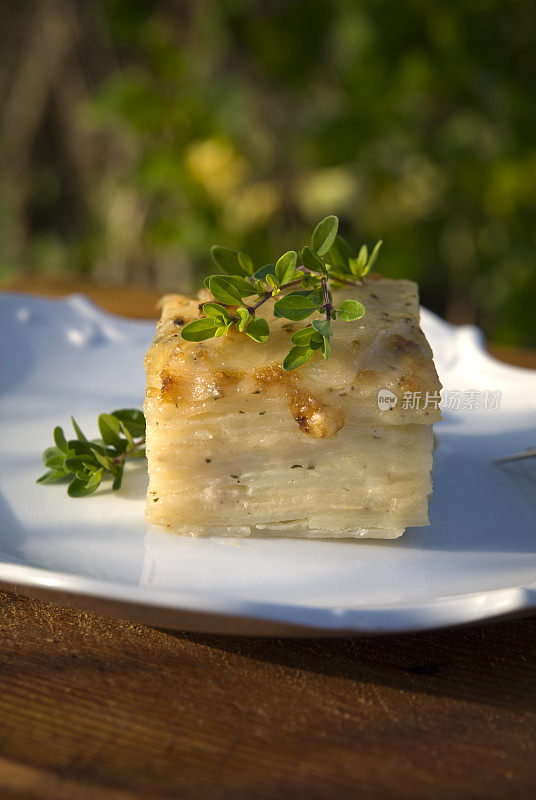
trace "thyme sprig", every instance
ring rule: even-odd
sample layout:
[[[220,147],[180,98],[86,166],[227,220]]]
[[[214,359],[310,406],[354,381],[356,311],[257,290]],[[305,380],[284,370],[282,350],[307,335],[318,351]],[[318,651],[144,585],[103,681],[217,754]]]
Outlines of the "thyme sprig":
[[[292,345],[282,362],[283,369],[290,371],[304,365],[318,350],[327,362],[331,353],[332,321],[336,319],[345,322],[359,320],[366,313],[363,303],[348,298],[335,307],[330,289],[345,285],[362,286],[377,257],[382,241],[378,241],[370,254],[365,244],[354,257],[348,243],[338,234],[338,217],[331,215],[322,220],[313,231],[310,244],[298,251],[290,250],[279,257],[275,262],[256,269],[248,254],[217,245],[211,248],[211,255],[221,274],[209,275],[203,282],[215,300],[203,304],[203,317],[188,324],[182,329],[182,337],[188,341],[198,341],[226,335],[233,327],[256,342],[266,343],[270,332],[267,320],[256,315],[257,310],[270,300],[274,300],[273,317],[296,321],[310,320],[307,325],[292,333],[290,340]],[[101,414],[97,420],[101,438],[87,439],[75,419],[71,417],[76,438],[67,440],[62,427],[55,427],[53,435],[55,445],[44,450],[43,459],[47,472],[38,479],[38,483],[69,481],[68,494],[72,497],[82,497],[94,493],[104,478],[111,478],[113,491],[121,487],[125,461],[145,456],[145,419],[142,411],[135,409],[119,409],[109,414]]]
[[[270,330],[267,320],[256,315],[257,310],[269,300],[274,299],[273,316],[301,322],[310,318],[310,323],[292,334],[290,338],[292,345],[282,364],[284,370],[289,371],[298,368],[320,351],[325,361],[330,357],[333,332],[331,321],[337,319],[346,322],[356,321],[365,315],[365,307],[358,300],[346,299],[336,308],[330,289],[346,285],[361,286],[376,260],[383,240],[378,241],[370,254],[365,244],[354,256],[350,246],[338,233],[339,219],[332,214],[318,223],[312,234],[310,243],[298,251],[290,250],[279,257],[276,261],[256,269],[250,255],[217,245],[211,248],[211,257],[222,274],[209,275],[203,282],[215,300],[202,305],[204,316],[186,325],[180,333],[185,340],[196,342],[224,336],[233,328],[259,343],[268,341]]]
[[[102,438],[88,440],[73,417],[71,419],[76,438],[67,440],[62,428],[58,426],[54,429],[53,436],[55,445],[46,449],[43,454],[43,462],[49,470],[36,481],[39,483],[48,483],[69,480],[68,493],[70,497],[82,497],[95,492],[102,480],[108,477],[113,479],[112,490],[118,490],[121,486],[126,460],[140,458],[145,455],[145,419],[142,411],[135,409],[120,409],[108,414],[100,414],[98,418],[98,426]]]

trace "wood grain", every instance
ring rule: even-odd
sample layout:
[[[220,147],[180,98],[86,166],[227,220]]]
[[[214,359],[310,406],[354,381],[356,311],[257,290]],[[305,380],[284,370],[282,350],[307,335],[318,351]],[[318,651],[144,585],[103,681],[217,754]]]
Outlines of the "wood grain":
[[[187,798],[205,800],[224,798],[280,798],[530,798],[536,790],[536,669],[534,658],[535,619],[433,633],[372,639],[322,640],[253,639],[172,633],[101,618],[5,593],[1,602],[0,727],[0,791],[2,797]]]
[[[76,293],[83,293],[108,312],[136,318],[149,319],[156,319],[159,315],[157,308],[158,301],[164,292],[153,287],[131,286],[121,286],[99,283],[70,276],[21,275],[4,282],[1,288],[5,291],[29,293],[51,298],[65,296]]]
[[[99,617],[7,593],[0,593],[0,800],[157,800],[168,797],[189,800],[305,800],[464,799],[534,798],[536,791],[536,664],[535,660],[536,618],[447,631],[370,639],[319,640],[253,639],[175,633]],[[151,304],[156,298],[144,289],[112,292],[84,284],[82,289],[109,310],[136,316],[154,316]]]

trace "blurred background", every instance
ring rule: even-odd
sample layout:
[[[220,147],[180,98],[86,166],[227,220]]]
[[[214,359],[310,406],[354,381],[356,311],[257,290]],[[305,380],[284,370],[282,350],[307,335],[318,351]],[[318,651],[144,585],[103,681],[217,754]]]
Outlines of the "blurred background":
[[[420,284],[423,303],[452,321],[478,323],[492,342],[536,347],[536,4],[531,0],[451,0],[448,4],[414,0],[174,0],[21,0],[2,3],[0,54],[0,284],[20,274],[81,275],[105,283],[190,291],[210,269],[208,247],[215,242],[248,251],[260,266],[289,248],[305,243],[314,224],[329,212],[340,216],[342,232],[354,245],[386,240],[377,269],[390,276],[415,278]]]

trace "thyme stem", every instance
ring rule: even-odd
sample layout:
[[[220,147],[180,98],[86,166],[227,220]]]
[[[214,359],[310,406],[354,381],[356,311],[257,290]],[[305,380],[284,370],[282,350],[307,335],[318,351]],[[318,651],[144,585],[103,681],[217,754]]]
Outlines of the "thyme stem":
[[[262,298],[256,303],[252,306],[246,306],[247,309],[253,317],[257,308],[263,304],[273,296],[272,290],[268,290],[270,291],[266,291]],[[281,286],[280,289],[285,289],[292,286],[300,283],[302,279],[298,279],[290,282]]]
[[[123,464],[134,451],[145,445],[146,441],[145,436],[139,440],[134,442],[134,444],[131,450],[127,452],[122,453],[113,459],[113,465],[119,465]]]
[[[264,296],[256,303],[252,306],[246,306],[247,309],[252,316],[255,316],[255,311],[269,299],[272,297],[272,290],[265,292]]]
[[[331,310],[332,306],[329,300],[329,295],[327,285],[327,278],[322,276],[321,280],[324,298],[324,310],[326,314],[326,318],[329,322],[331,319]]]

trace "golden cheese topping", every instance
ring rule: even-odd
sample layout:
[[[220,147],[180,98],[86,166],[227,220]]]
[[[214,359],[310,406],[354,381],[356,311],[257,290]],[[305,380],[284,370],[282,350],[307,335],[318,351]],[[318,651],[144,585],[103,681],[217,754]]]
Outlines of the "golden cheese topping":
[[[197,343],[185,341],[180,335],[182,326],[202,316],[202,304],[213,298],[205,289],[195,299],[174,293],[161,300],[162,312],[154,342],[146,357],[147,381],[146,410],[158,406],[165,416],[167,406],[170,414],[183,408],[185,415],[211,413],[217,400],[243,399],[250,411],[258,397],[286,399],[289,414],[302,432],[313,438],[329,438],[350,422],[387,425],[430,424],[441,419],[437,401],[440,385],[428,343],[419,326],[418,286],[411,281],[389,279],[373,275],[362,287],[334,291],[334,305],[351,296],[365,304],[366,316],[355,322],[333,321],[332,355],[326,363],[318,353],[303,366],[291,372],[285,372],[280,364],[291,346],[290,335],[309,321],[295,322],[273,317],[269,301],[256,312],[269,321],[270,337],[263,345],[232,328],[226,336]],[[397,398],[396,405],[387,409],[378,406],[379,390],[388,390]],[[419,404],[407,402],[408,394],[419,397]]]

